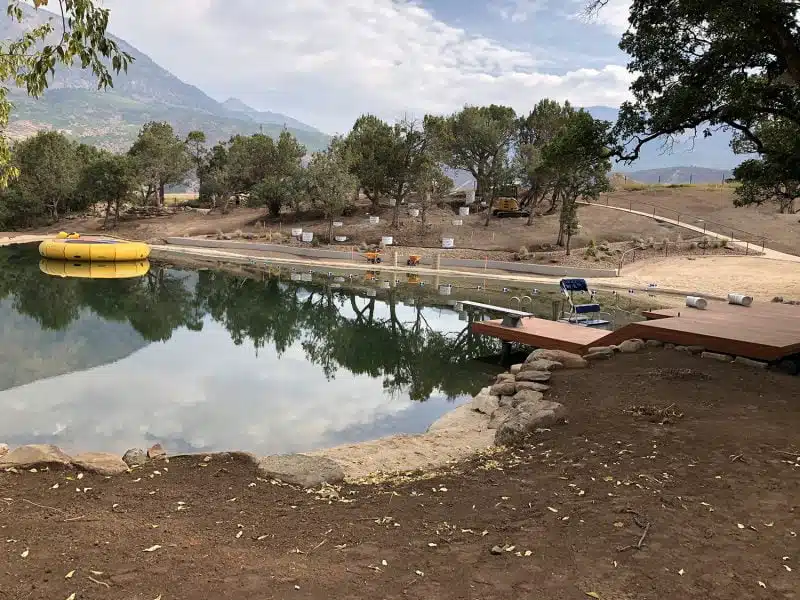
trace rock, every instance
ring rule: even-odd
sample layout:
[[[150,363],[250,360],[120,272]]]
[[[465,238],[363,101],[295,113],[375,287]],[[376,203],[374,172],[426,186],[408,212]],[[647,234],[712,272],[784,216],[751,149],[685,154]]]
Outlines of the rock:
[[[161,459],[166,458],[166,452],[160,443],[157,443],[150,448],[147,452],[147,457],[150,459]]]
[[[588,354],[584,357],[588,361],[592,361],[607,360],[613,357],[615,353],[610,347],[604,347],[599,349],[592,349],[597,350]]]
[[[645,342],[640,339],[630,339],[624,341],[618,345],[619,351],[623,353],[634,353],[639,351],[645,347]]]
[[[528,390],[540,392],[544,392],[550,389],[550,386],[542,383],[536,382],[521,381],[516,383],[516,388],[518,392],[522,390]]]
[[[664,346],[664,348],[668,350],[672,350],[676,349],[676,345],[671,343],[666,343]]]
[[[525,362],[531,362],[534,360],[542,359],[554,361],[561,363],[565,369],[584,368],[589,364],[579,355],[559,350],[536,349],[531,354]]]
[[[521,404],[528,402],[537,402],[542,401],[544,397],[542,393],[537,391],[529,390],[522,390],[517,392],[512,398],[512,407],[517,408]]]
[[[504,552],[503,548],[499,546],[496,545],[491,548],[490,553],[494,555],[502,555]]]
[[[494,396],[510,396],[516,394],[516,385],[514,381],[503,381],[505,382],[498,383],[494,385],[490,388],[490,394]]]
[[[729,355],[719,353],[709,352],[701,352],[701,358],[715,360],[720,362],[724,362],[729,363],[734,361],[733,357]]]
[[[137,448],[127,450],[122,458],[122,459],[128,467],[143,466],[147,463],[147,455],[143,449]]]
[[[487,426],[488,429],[498,429],[515,411],[509,406],[504,406],[500,405],[502,406],[496,410],[491,417],[488,425]]]
[[[555,361],[544,359],[537,359],[523,365],[520,371],[526,371],[530,370],[539,371],[551,371],[563,368],[562,363]]]
[[[743,357],[737,357],[734,359],[734,363],[754,368],[762,369],[766,369],[768,367],[768,363],[747,358]]]
[[[72,464],[77,467],[88,472],[95,473],[106,476],[113,476],[129,471],[128,466],[118,455],[107,453],[90,453],[76,454],[72,459]]]
[[[659,340],[650,339],[646,341],[646,346],[650,348],[659,348],[664,346],[663,342]]]
[[[549,427],[564,421],[566,413],[564,406],[558,403],[546,401],[524,402],[497,428],[495,436],[495,444],[503,446],[511,446],[518,445],[524,441],[526,437],[540,427]]]
[[[550,372],[538,371],[523,371],[516,375],[516,381],[535,382],[546,382],[550,380],[551,376]]]
[[[595,346],[597,347],[592,347],[587,350],[587,354],[582,358],[586,359],[590,354],[597,353],[605,353],[609,352],[614,353],[614,348],[610,346]]]
[[[57,466],[68,467],[71,463],[71,458],[55,445],[27,445],[18,447],[8,453],[0,459],[0,468],[14,467],[27,469],[42,466]]]
[[[511,366],[509,372],[514,375],[515,375],[521,371],[523,366],[522,364],[516,364]]]
[[[514,381],[515,377],[515,375],[511,373],[502,373],[498,375],[497,376],[495,382],[496,383],[500,383],[504,381]]]
[[[345,475],[338,463],[328,458],[301,454],[267,456],[259,459],[257,467],[260,474],[265,477],[279,480],[292,485],[296,485],[308,488],[318,486],[324,483],[333,484],[343,482]]]
[[[9,446],[7,444],[1,443],[0,444],[0,458],[1,458],[7,454],[8,454],[9,450]]]
[[[472,410],[482,414],[491,416],[499,407],[500,397],[489,394],[489,388],[483,390],[477,395],[476,395],[471,403]]]
[[[676,346],[675,349],[677,351],[692,355],[700,354],[705,351],[705,348],[701,346]]]

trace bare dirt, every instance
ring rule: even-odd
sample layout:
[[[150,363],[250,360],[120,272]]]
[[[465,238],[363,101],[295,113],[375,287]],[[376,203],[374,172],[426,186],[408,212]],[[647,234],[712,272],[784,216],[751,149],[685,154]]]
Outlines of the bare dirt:
[[[377,484],[347,485],[330,497],[258,480],[251,463],[217,457],[204,467],[198,459],[174,459],[112,479],[89,475],[78,481],[74,472],[0,473],[0,599],[128,600],[318,598],[441,598],[474,599],[540,598],[572,600],[798,598],[800,594],[800,379],[694,358],[673,351],[659,350],[617,358],[584,371],[555,373],[551,398],[569,406],[569,425],[539,434],[525,449],[481,456],[427,477],[411,476]]]

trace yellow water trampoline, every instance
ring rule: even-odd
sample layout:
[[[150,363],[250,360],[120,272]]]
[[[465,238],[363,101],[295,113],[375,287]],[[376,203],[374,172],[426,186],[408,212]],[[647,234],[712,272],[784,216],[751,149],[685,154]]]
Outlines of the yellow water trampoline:
[[[40,271],[51,276],[66,278],[101,279],[122,279],[140,277],[149,272],[150,264],[148,260],[112,262],[77,262],[60,260],[42,259],[39,264]]]
[[[150,247],[146,243],[99,237],[83,237],[76,233],[69,234],[61,231],[55,238],[41,242],[39,249],[41,256],[48,259],[75,261],[107,262],[140,261],[147,259],[150,253]]]

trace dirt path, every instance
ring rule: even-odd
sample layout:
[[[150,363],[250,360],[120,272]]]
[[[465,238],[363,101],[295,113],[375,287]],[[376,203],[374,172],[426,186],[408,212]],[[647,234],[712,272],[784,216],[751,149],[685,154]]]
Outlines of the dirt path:
[[[80,480],[71,472],[0,473],[0,595],[3,599],[148,600],[331,598],[491,599],[544,598],[549,600],[778,599],[798,599],[800,567],[800,447],[800,380],[694,358],[670,350],[624,356],[582,372],[556,373],[551,398],[569,405],[569,425],[540,434],[528,447],[508,454],[486,455],[429,478],[410,477],[378,485],[346,486],[338,492],[311,494],[257,479],[252,465],[232,459],[177,459],[112,479],[89,475]]]

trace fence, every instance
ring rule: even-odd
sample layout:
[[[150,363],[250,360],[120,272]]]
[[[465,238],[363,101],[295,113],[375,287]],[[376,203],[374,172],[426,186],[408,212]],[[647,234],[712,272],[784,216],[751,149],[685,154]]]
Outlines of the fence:
[[[618,271],[620,274],[624,265],[633,263],[639,260],[658,257],[679,256],[686,256],[693,253],[697,253],[702,255],[713,254],[713,250],[728,244],[727,240],[708,239],[707,243],[703,242],[698,243],[689,241],[677,242],[665,241],[657,242],[645,247],[637,246],[624,251],[620,256],[618,266]],[[739,249],[744,249],[744,255],[760,255],[764,247],[755,246],[751,247],[749,243],[744,242],[744,246]],[[721,256],[742,256],[739,254],[724,254]]]
[[[756,234],[706,219],[702,219],[693,215],[634,199],[612,199],[606,196],[594,201],[589,200],[585,203],[611,207],[658,219],[667,219],[680,225],[695,229],[698,233],[707,234],[713,234],[722,238],[727,241],[743,243],[748,248],[752,246],[764,251],[767,239],[765,236]]]

